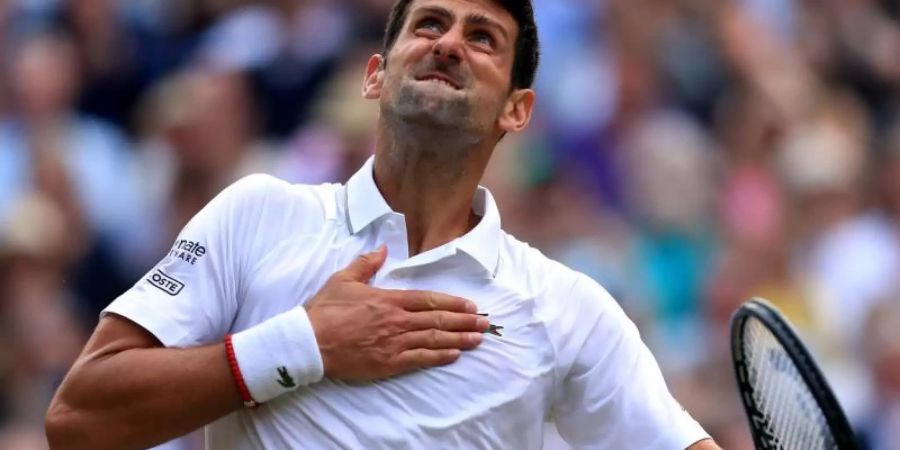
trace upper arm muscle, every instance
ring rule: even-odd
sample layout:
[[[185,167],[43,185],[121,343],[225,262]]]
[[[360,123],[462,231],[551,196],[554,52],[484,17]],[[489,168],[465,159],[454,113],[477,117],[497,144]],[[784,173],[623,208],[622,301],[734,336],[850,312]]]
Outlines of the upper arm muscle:
[[[148,348],[161,347],[162,345],[156,337],[145,329],[131,320],[115,314],[108,314],[102,318],[86,345],[78,360],[102,358],[126,350],[138,348]]]

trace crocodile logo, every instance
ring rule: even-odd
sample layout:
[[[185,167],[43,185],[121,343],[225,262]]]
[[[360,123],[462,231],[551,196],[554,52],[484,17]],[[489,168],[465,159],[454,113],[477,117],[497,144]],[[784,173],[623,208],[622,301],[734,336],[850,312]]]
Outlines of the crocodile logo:
[[[277,368],[277,371],[280,377],[277,381],[280,385],[286,388],[292,388],[297,387],[293,379],[289,374],[286,367],[281,367]]]

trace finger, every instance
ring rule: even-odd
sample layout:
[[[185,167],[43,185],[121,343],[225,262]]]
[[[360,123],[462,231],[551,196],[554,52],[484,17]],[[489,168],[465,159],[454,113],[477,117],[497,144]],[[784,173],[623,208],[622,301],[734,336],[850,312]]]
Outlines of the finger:
[[[363,282],[368,282],[383,265],[386,260],[387,252],[386,246],[380,245],[375,251],[363,254],[354,259],[352,262],[341,271],[344,275],[353,280]]]
[[[487,318],[478,315],[466,313],[458,313],[446,311],[423,311],[408,314],[405,325],[407,330],[411,331],[429,329],[435,329],[447,331],[464,331],[485,332],[489,327],[489,322]]]
[[[396,358],[395,361],[397,369],[401,372],[405,372],[418,369],[450,364],[459,358],[461,351],[457,349],[442,349],[438,350],[426,349],[412,349],[401,352]]]
[[[408,311],[416,312],[419,311],[434,311],[439,310],[463,313],[473,313],[477,312],[477,305],[470,301],[463,298],[437,292],[429,291],[405,290],[391,290],[389,292],[393,297],[399,306]]]
[[[408,349],[452,349],[469,350],[478,346],[483,341],[482,333],[474,332],[452,332],[433,329],[425,330],[413,331],[405,333],[401,336],[403,348]]]

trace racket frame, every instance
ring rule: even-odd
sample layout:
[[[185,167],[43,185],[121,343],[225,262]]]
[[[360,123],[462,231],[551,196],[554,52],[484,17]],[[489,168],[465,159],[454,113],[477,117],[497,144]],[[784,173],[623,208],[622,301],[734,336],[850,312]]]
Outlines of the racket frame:
[[[856,450],[857,446],[852,429],[835,395],[809,352],[789,323],[777,309],[764,299],[756,297],[746,302],[733,314],[730,325],[732,360],[741,400],[749,422],[755,448],[761,450],[773,449],[765,439],[765,424],[769,419],[758,407],[753,397],[754,388],[750,382],[743,345],[744,328],[749,318],[756,318],[774,337],[794,364],[804,383],[821,411],[832,434],[839,450]]]

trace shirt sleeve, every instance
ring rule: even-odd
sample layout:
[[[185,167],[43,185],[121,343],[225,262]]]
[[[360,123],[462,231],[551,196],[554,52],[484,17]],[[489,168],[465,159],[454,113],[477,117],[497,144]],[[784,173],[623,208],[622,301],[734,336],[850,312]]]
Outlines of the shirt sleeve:
[[[681,450],[709,436],[702,428],[680,405],[670,393],[655,359],[640,338],[638,330],[610,295],[594,281],[581,274],[575,282],[569,305],[562,314],[558,326],[569,331],[567,340],[559,346],[559,357],[564,367],[558,395],[554,402],[553,414],[561,436],[576,449],[596,449],[637,448],[651,450]]]
[[[150,270],[131,288],[116,299],[101,313],[101,317],[111,313],[122,316],[136,323],[154,335],[167,347],[189,347],[221,341],[230,328],[237,311],[243,277],[246,271],[248,249],[257,244],[262,234],[259,229],[262,207],[273,178],[265,175],[251,175],[238,181],[224,190],[191,219],[181,232],[164,258]]]

